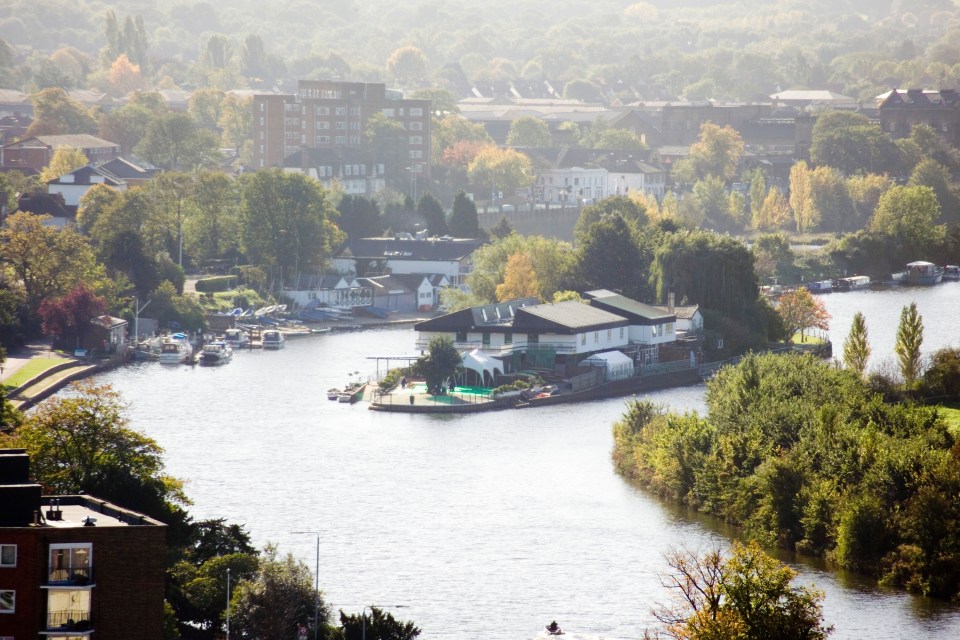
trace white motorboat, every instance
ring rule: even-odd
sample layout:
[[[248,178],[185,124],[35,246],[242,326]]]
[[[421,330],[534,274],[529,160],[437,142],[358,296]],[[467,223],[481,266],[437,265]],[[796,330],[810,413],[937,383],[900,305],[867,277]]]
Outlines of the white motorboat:
[[[262,331],[262,345],[263,349],[281,349],[285,347],[285,337],[282,331],[272,329]]]
[[[232,357],[233,349],[226,341],[214,341],[203,346],[200,356],[200,360],[201,364],[213,365],[227,363]]]
[[[158,357],[158,361],[162,363],[173,364],[188,363],[192,359],[193,353],[193,348],[187,335],[182,333],[177,333],[163,339]]]
[[[927,286],[939,283],[943,280],[944,270],[936,265],[932,263],[924,261],[917,261],[907,264],[907,284]]]
[[[240,348],[249,348],[250,344],[250,334],[241,328],[230,328],[225,331],[223,341],[227,343],[230,347],[235,349]]]

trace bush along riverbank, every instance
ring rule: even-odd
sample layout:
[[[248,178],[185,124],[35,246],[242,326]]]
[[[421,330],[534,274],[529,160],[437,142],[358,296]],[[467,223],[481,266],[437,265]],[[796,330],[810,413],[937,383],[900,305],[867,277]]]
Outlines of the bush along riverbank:
[[[675,415],[642,400],[632,400],[614,428],[614,459],[618,472],[664,497],[679,501],[743,527],[750,538],[809,554],[822,555],[837,566],[876,575],[881,583],[940,598],[956,597],[960,591],[960,465],[960,447],[936,409],[906,403],[888,404],[854,373],[806,355],[750,355],[735,367],[724,368],[707,385],[707,417],[694,414]]]

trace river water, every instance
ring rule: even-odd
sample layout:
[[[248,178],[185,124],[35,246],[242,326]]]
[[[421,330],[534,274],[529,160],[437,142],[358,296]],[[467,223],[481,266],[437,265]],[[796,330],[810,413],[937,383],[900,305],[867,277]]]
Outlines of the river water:
[[[368,356],[413,354],[414,332],[408,327],[291,339],[281,352],[238,352],[230,364],[214,368],[139,363],[98,376],[97,383],[110,383],[127,399],[132,426],[157,440],[165,449],[168,472],[186,480],[196,519],[220,517],[245,525],[258,545],[270,541],[314,567],[316,536],[298,531],[319,532],[319,582],[333,608],[357,613],[365,605],[385,606],[401,619],[413,619],[423,630],[423,638],[506,640],[530,639],[553,618],[566,629],[589,638],[639,638],[654,622],[650,608],[666,599],[657,574],[665,569],[663,554],[674,547],[705,548],[734,535],[716,522],[663,504],[625,483],[613,470],[611,424],[623,411],[622,398],[531,410],[456,416],[385,414],[326,400],[324,391],[375,369]],[[784,556],[800,571],[800,580],[826,591],[825,615],[839,639],[960,638],[960,609],[899,593],[882,591],[861,576],[826,571],[818,564]],[[953,321],[960,309],[960,284],[950,283],[928,289],[834,294],[822,298],[833,316],[832,332],[838,353],[855,311],[864,311],[874,349],[873,365],[890,355],[900,308],[915,298],[926,321],[928,349],[957,343]],[[702,385],[656,392],[650,397],[679,411],[704,409]]]

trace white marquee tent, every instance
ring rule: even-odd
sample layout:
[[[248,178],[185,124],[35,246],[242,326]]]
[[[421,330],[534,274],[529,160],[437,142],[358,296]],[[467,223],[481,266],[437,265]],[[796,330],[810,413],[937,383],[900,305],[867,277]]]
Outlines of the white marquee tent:
[[[607,381],[626,379],[634,375],[634,364],[632,359],[628,356],[619,351],[609,351],[594,354],[579,363],[584,366],[596,366],[605,368],[605,377]]]

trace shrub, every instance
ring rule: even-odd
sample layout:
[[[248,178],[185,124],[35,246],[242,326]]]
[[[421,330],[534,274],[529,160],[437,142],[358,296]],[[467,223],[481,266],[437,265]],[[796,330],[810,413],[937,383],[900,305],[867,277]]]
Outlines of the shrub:
[[[218,276],[200,279],[196,283],[196,291],[205,293],[226,291],[235,288],[237,281],[237,276]]]

